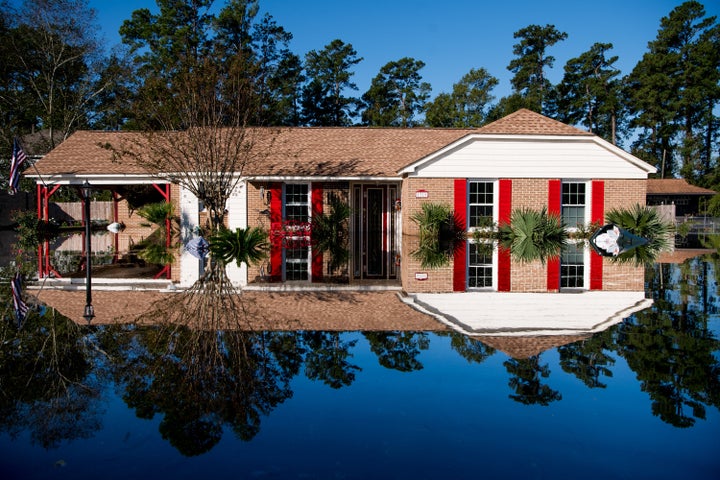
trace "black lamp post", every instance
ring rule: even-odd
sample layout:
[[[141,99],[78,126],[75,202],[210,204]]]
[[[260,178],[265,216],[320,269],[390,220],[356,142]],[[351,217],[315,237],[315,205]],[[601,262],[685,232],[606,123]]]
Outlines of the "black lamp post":
[[[84,200],[85,224],[85,241],[86,263],[86,304],[83,316],[88,323],[89,324],[95,316],[94,312],[94,308],[92,304],[91,277],[91,232],[90,209],[90,203],[91,187],[88,181],[86,179],[81,189]]]

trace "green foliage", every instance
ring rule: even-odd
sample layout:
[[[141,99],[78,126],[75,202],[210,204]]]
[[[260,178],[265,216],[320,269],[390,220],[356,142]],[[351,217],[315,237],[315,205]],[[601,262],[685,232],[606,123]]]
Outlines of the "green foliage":
[[[173,204],[169,202],[158,202],[145,205],[141,207],[137,210],[138,215],[152,223],[161,226],[163,229],[165,226],[165,221],[172,218],[174,209]]]
[[[448,266],[456,250],[466,238],[466,234],[459,219],[454,213],[451,207],[445,204],[424,203],[421,210],[411,216],[411,220],[419,226],[419,246],[415,251],[411,252],[411,256],[420,262],[422,268],[434,269]]]
[[[355,113],[354,108],[357,103],[355,98],[346,97],[343,92],[353,90],[357,90],[357,86],[350,80],[354,73],[349,70],[362,61],[351,44],[347,44],[337,38],[320,51],[312,50],[305,55],[305,68],[308,79],[308,83],[303,90],[302,109],[302,116],[305,123],[312,126],[345,126],[350,124]]]
[[[595,43],[589,50],[578,57],[570,59],[564,67],[565,73],[562,81],[557,87],[557,105],[559,120],[571,124],[578,124],[616,145],[617,141],[616,135],[622,108],[621,81],[617,78],[620,72],[613,64],[618,60],[617,56],[606,58],[606,53],[614,47],[609,43]]]
[[[160,243],[149,243],[137,253],[139,257],[149,263],[160,265],[166,265],[172,263],[175,257],[168,247]]]
[[[509,249],[513,257],[517,260],[525,263],[539,260],[544,264],[546,260],[558,257],[569,236],[558,215],[548,214],[545,208],[541,211],[525,208],[514,210],[511,214],[510,223],[500,225],[498,229],[498,237],[503,248]]]
[[[424,62],[408,57],[404,57],[397,61],[390,62],[382,67],[379,74],[373,78],[369,90],[363,95],[362,99],[366,107],[362,115],[364,123],[371,126],[382,126],[411,127],[415,125],[415,116],[423,112],[431,89],[430,84],[423,81],[419,71],[425,66]]]
[[[709,215],[715,217],[720,217],[720,194],[716,194],[710,198],[706,205],[705,212]]]
[[[519,94],[528,101],[531,109],[538,112],[543,112],[546,95],[551,91],[552,87],[545,73],[546,68],[553,68],[555,57],[546,54],[547,48],[567,38],[567,33],[558,31],[553,24],[542,26],[537,25],[530,25],[515,32],[513,37],[521,40],[513,46],[513,53],[517,56],[508,64],[508,69],[515,74],[511,81],[515,93]]]
[[[673,236],[674,226],[663,221],[657,211],[650,207],[636,204],[632,207],[623,209],[610,209],[605,216],[607,221],[640,237],[647,239],[648,243],[611,258],[616,262],[633,262],[637,265],[648,265],[653,263],[660,252],[669,251],[672,247],[674,240]]]
[[[333,195],[329,202],[329,213],[314,216],[312,220],[312,241],[314,249],[319,252],[327,252],[330,256],[328,265],[328,269],[333,272],[348,264],[349,258],[349,248],[348,250],[349,238],[348,221],[350,214],[350,206]]]
[[[243,263],[250,265],[257,263],[266,257],[269,246],[267,233],[262,229],[254,226],[253,228],[245,229],[238,228],[233,231],[223,227],[208,239],[210,244],[210,251],[213,257],[226,264],[235,261],[238,267]]]
[[[459,82],[454,84],[451,94],[439,94],[433,101],[428,103],[425,116],[426,124],[432,127],[447,127],[462,128],[481,127],[486,121],[486,113],[490,103],[494,98],[489,92],[498,85],[498,80],[487,72],[484,68],[470,70]]]

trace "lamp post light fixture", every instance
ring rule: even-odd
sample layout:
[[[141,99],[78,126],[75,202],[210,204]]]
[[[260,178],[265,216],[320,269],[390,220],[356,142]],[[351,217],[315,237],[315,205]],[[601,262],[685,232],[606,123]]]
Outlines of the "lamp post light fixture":
[[[86,304],[83,316],[89,325],[95,316],[92,302],[91,277],[91,231],[90,208],[90,203],[91,187],[88,181],[86,179],[81,188],[84,201],[85,223],[85,242],[86,264]]]

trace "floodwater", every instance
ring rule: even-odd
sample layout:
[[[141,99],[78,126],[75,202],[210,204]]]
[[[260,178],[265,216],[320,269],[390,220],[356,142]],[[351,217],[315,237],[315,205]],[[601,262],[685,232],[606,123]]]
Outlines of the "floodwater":
[[[18,335],[4,334],[0,356],[0,479],[88,478],[228,478],[463,479],[488,478],[559,479],[715,479],[720,478],[720,291],[720,257],[716,253],[677,264],[656,265],[646,271],[647,295],[654,305],[591,337],[558,341],[556,346],[528,355],[540,342],[532,338],[509,340],[470,338],[459,333],[399,332],[189,332],[125,326],[76,328],[46,313],[43,324],[29,325]]]

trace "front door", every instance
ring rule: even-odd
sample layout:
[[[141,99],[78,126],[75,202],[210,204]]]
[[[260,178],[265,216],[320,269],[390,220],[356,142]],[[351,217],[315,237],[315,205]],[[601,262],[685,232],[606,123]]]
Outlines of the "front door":
[[[397,217],[395,206],[398,196],[398,187],[393,185],[355,184],[353,188],[353,273],[354,279],[381,279],[396,278],[396,270],[395,257],[397,253],[396,229]]]

